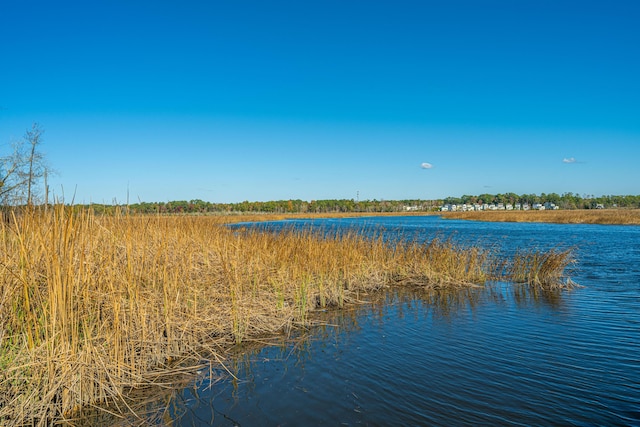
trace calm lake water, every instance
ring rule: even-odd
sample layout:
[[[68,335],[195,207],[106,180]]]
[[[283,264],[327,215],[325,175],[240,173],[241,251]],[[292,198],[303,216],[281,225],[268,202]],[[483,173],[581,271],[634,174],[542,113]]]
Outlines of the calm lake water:
[[[449,220],[432,217],[399,217],[277,222],[261,226],[270,229],[287,226],[334,228],[355,228],[365,233],[380,226],[389,238],[415,238],[428,240],[437,236],[493,248],[507,255],[518,249],[574,247],[577,262],[570,277],[584,287],[569,291],[532,293],[524,287],[498,282],[484,289],[453,292],[419,292],[415,290],[393,290],[374,298],[371,304],[342,311],[325,313],[328,326],[313,328],[305,337],[239,353],[231,367],[237,378],[212,381],[206,377],[181,392],[167,414],[178,426],[437,425],[566,425],[587,426],[640,425],[640,226],[621,226],[496,223]]]

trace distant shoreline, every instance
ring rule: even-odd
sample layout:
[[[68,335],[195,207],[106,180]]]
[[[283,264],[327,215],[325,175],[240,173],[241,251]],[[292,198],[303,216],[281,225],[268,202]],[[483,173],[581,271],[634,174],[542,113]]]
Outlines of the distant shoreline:
[[[615,225],[640,225],[640,209],[593,209],[587,210],[519,211],[478,211],[456,212],[442,212],[441,217],[451,219],[460,219],[480,221],[503,222],[539,222],[565,224],[592,224]]]
[[[250,222],[273,221],[291,219],[339,218],[394,216],[440,216],[446,219],[459,219],[479,221],[502,222],[537,222],[567,224],[592,224],[615,225],[640,225],[640,209],[594,209],[590,210],[516,211],[478,211],[456,212],[423,212],[419,211],[374,213],[370,212],[326,213],[311,214],[307,213],[275,214],[257,214],[229,215],[228,218],[233,218],[233,222]]]

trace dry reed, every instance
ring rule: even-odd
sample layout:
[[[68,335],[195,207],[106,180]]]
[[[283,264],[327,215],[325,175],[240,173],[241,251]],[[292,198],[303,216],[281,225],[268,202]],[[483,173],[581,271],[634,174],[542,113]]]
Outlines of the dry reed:
[[[477,211],[455,212],[445,212],[441,213],[444,218],[461,219],[485,221],[508,222],[537,222],[560,223],[587,224],[608,224],[631,225],[640,225],[640,209],[594,209],[590,210],[556,210],[500,211]]]
[[[545,289],[569,288],[575,285],[571,280],[565,277],[565,269],[574,262],[571,249],[565,250],[535,251],[525,253],[521,252],[516,254],[511,263],[507,266],[505,277],[514,282],[519,283],[525,283],[533,287]]]
[[[263,233],[251,229],[233,230],[223,224],[229,218],[188,216],[175,217],[97,216],[85,209],[75,212],[60,205],[46,212],[26,211],[0,224],[0,425],[41,425],[65,420],[80,409],[97,405],[113,413],[131,413],[129,392],[165,382],[174,372],[177,361],[195,365],[205,356],[215,358],[233,343],[307,324],[309,313],[318,307],[341,306],[359,299],[359,294],[390,285],[407,283],[434,288],[480,284],[494,276],[497,262],[491,253],[478,248],[462,248],[449,241],[390,243],[379,236],[367,237],[355,232],[331,235],[291,230],[278,233]],[[560,277],[565,264],[522,257],[523,264],[512,267],[513,277],[545,281],[544,277]]]

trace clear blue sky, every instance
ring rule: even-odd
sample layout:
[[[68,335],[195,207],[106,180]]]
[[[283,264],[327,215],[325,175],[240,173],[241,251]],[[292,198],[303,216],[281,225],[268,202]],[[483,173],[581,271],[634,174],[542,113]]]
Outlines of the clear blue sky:
[[[478,0],[168,1],[23,1],[2,1],[0,17],[0,156],[36,121],[45,129],[43,150],[58,175],[50,179],[51,192],[67,201],[105,203],[131,201],[201,200],[223,202],[293,199],[427,199],[483,193],[517,193],[640,194],[640,1]]]

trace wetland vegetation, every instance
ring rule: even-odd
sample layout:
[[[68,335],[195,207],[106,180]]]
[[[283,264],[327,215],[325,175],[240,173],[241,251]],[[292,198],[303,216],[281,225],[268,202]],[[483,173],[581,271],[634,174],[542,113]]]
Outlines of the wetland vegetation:
[[[509,222],[540,222],[574,224],[595,224],[640,225],[640,209],[592,209],[590,210],[553,210],[549,211],[543,210],[515,211],[478,211],[456,212],[443,212],[442,217],[447,218],[486,221]]]
[[[197,366],[203,359],[221,362],[226,348],[244,341],[308,326],[314,309],[344,306],[361,301],[369,293],[389,286],[417,286],[427,289],[476,287],[493,280],[520,280],[537,289],[572,286],[563,273],[572,260],[571,251],[523,252],[504,260],[488,249],[475,246],[465,247],[448,240],[433,239],[425,242],[383,239],[382,234],[367,235],[358,232],[336,233],[289,229],[272,234],[249,227],[231,228],[226,224],[247,217],[209,216],[161,216],[97,215],[89,209],[74,209],[60,205],[46,210],[28,208],[19,213],[9,212],[0,229],[0,423],[4,425],[40,424],[72,418],[84,409],[98,406],[112,413],[131,413],[135,392],[156,385],[170,386],[171,378],[185,368]]]

